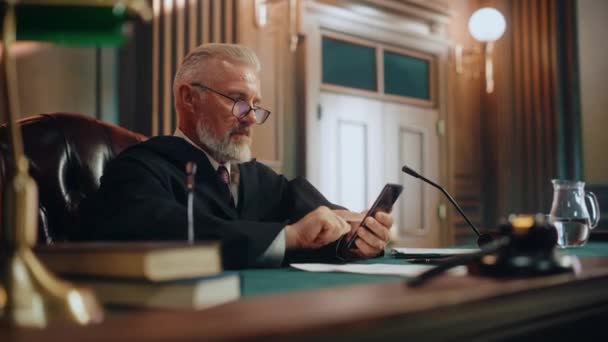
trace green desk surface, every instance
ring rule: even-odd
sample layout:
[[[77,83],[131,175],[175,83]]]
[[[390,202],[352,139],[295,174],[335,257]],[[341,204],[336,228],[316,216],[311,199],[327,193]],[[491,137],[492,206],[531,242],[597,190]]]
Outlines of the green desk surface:
[[[301,290],[338,286],[342,286],[402,279],[398,276],[366,275],[335,272],[321,273],[307,272],[287,267],[276,269],[252,269],[240,271],[242,286],[242,295],[246,297],[262,295],[283,293]],[[575,255],[582,258],[596,256],[608,256],[608,242],[589,242],[585,246],[576,248],[560,249],[560,252],[567,254]],[[397,259],[391,258],[389,254],[388,256],[361,261],[358,263],[408,263],[402,259]]]

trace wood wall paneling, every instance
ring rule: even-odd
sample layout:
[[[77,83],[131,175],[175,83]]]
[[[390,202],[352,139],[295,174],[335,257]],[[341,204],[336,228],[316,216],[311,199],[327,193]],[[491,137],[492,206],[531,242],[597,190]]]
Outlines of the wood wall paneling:
[[[162,61],[161,68],[163,76],[163,81],[160,85],[162,97],[162,108],[161,131],[163,135],[171,134],[172,101],[171,86],[173,63],[173,45],[174,41],[172,32],[174,27],[173,24],[173,0],[165,0],[163,3],[163,11],[162,16],[163,20],[162,25],[162,36],[163,48],[161,53],[162,57]]]
[[[608,125],[608,116],[605,111],[608,106],[608,99],[605,95],[606,91],[604,84],[608,67],[608,47],[604,44],[597,44],[604,39],[608,15],[608,2],[585,0],[577,0],[576,5],[576,12],[578,16],[577,25],[578,52],[580,72],[581,116],[584,165],[584,179],[587,183],[586,189],[595,193],[599,203],[601,214],[601,220],[598,227],[592,232],[591,239],[595,239],[599,233],[603,233],[605,240],[608,240],[608,172],[608,155],[605,150],[608,145],[608,136],[605,132]]]
[[[159,99],[160,79],[159,75],[160,71],[160,59],[159,57],[160,45],[159,41],[160,37],[160,23],[158,17],[161,11],[161,0],[153,0],[152,6],[154,15],[152,24],[153,28],[152,39],[152,93],[151,99],[152,103],[151,108],[151,128],[150,135],[159,135]]]
[[[121,125],[148,135],[173,134],[176,124],[173,104],[172,83],[175,72],[187,52],[202,43],[232,43],[237,42],[254,47],[263,64],[262,81],[264,104],[273,112],[266,124],[257,128],[254,134],[254,156],[266,162],[277,170],[282,170],[282,145],[283,125],[282,116],[287,106],[291,106],[289,113],[295,118],[293,106],[294,90],[286,84],[295,85],[292,65],[295,59],[288,49],[287,41],[288,37],[288,2],[269,3],[269,25],[262,30],[254,26],[253,1],[219,0],[151,0],[155,15],[151,23],[139,23],[134,26],[133,38],[122,50],[120,78]],[[135,90],[143,86],[150,86],[145,91]],[[292,129],[296,130],[293,122]]]
[[[235,42],[234,29],[236,14],[233,0],[220,1],[216,0],[152,0],[152,6],[155,14],[151,24],[139,23],[135,25],[134,36],[121,53],[125,56],[133,56],[136,50],[141,51],[137,55],[137,59],[125,57],[122,59],[121,66],[126,75],[121,74],[121,114],[127,117],[123,121],[124,126],[148,135],[173,134],[176,126],[176,119],[173,106],[172,81],[178,66],[190,50],[201,44],[211,42]],[[151,88],[134,96],[126,96],[135,92],[131,88],[140,87],[145,79]],[[149,124],[133,124],[133,122],[145,122]],[[128,77],[133,72],[136,76]],[[128,119],[133,116],[137,119]]]
[[[577,77],[576,40],[573,36],[575,21],[571,1],[533,0],[461,0],[424,2],[415,0],[405,1],[376,0],[360,1],[377,9],[394,9],[385,21],[355,13],[345,13],[343,0],[306,1],[312,12],[327,11],[336,15],[322,19],[321,25],[329,25],[337,31],[348,30],[361,37],[373,36],[373,32],[387,31],[382,43],[397,45],[412,45],[426,37],[418,46],[420,50],[437,55],[443,54],[448,41],[460,43],[469,49],[482,47],[468,34],[467,23],[470,13],[482,6],[497,7],[507,18],[507,32],[496,44],[493,56],[496,88],[493,94],[484,94],[481,64],[473,58],[468,60],[465,74],[457,75],[451,58],[437,68],[446,68],[447,76],[438,83],[447,90],[438,94],[440,103],[445,100],[447,131],[442,154],[447,162],[441,178],[447,177],[447,186],[475,223],[492,229],[499,218],[514,212],[547,212],[552,195],[551,177],[580,177],[580,136],[575,135],[580,126]],[[152,0],[155,16],[152,24],[135,23],[128,44],[120,51],[119,76],[120,125],[147,134],[172,134],[175,126],[171,92],[173,74],[182,57],[191,48],[205,42],[238,42],[252,47],[259,54],[263,67],[262,73],[264,104],[273,112],[267,124],[256,128],[254,135],[254,155],[290,176],[304,173],[303,137],[304,124],[309,125],[296,111],[314,112],[316,108],[308,101],[305,106],[296,106],[297,101],[317,89],[302,87],[296,92],[296,78],[305,78],[303,70],[311,60],[306,60],[306,44],[299,43],[297,54],[289,52],[289,1],[269,2],[269,18],[267,27],[257,28],[254,22],[253,1],[235,0]],[[95,104],[95,67],[91,66],[77,76],[92,82],[89,86],[79,83],[79,96],[67,96],[55,93],[61,88],[36,86],[45,79],[60,79],[64,76],[46,77],[59,69],[44,69],[44,78],[27,77],[28,72],[40,72],[40,67],[29,67],[19,75],[29,81],[20,85],[21,94],[37,93],[36,103],[22,101],[24,113],[66,109],[94,114],[95,107],[81,107],[80,103]],[[466,237],[470,234],[459,215],[451,209],[449,221],[456,229],[456,235]],[[43,101],[47,97],[57,101],[65,99],[73,104],[54,107]],[[424,19],[401,22],[400,16],[423,15]],[[110,80],[101,81],[102,89],[109,89]],[[97,112],[105,111],[98,100]],[[312,37],[301,37],[308,45]],[[413,4],[418,12],[410,13]],[[46,104],[42,108],[27,107]],[[300,67],[295,67],[297,56]]]
[[[493,56],[497,86],[492,94],[484,94],[482,103],[483,161],[484,226],[495,227],[498,220],[512,213],[548,213],[552,196],[551,179],[557,177],[558,153],[557,124],[559,115],[554,108],[559,99],[556,85],[559,80],[557,59],[559,50],[555,45],[557,28],[555,2],[550,0],[518,1],[495,0],[481,2],[481,4],[496,7],[505,15],[507,22],[507,32],[497,43]]]
[[[554,23],[553,1],[546,0],[531,2],[514,2],[519,8],[522,18],[520,34],[524,37],[531,37],[528,47],[524,46],[521,50],[515,45],[512,50],[524,65],[524,73],[531,72],[530,89],[520,84],[513,84],[513,89],[527,89],[527,92],[514,92],[514,96],[523,98],[525,106],[522,111],[522,123],[526,130],[526,144],[521,149],[528,154],[521,157],[526,159],[528,172],[517,197],[522,198],[525,205],[521,209],[528,212],[547,212],[549,208],[552,190],[550,180],[555,177],[557,172],[555,128],[557,117],[550,104],[556,101],[554,86],[557,80],[557,76],[554,72],[557,68],[550,56],[557,53],[552,43],[552,35],[556,28],[547,25]],[[543,95],[548,106],[542,106]]]
[[[203,20],[209,18],[210,18],[210,7],[209,0],[200,0],[199,4],[201,12],[199,20],[200,29],[201,35],[200,39],[200,43],[206,43],[210,42],[210,33],[209,35],[210,29],[209,20]]]
[[[198,22],[199,6],[199,1],[195,0],[188,0],[188,11],[187,9],[188,17],[188,46],[187,50],[189,51],[195,48],[200,40],[200,34]]]
[[[98,48],[98,55],[97,66],[99,73],[98,86],[96,98],[99,104],[98,108],[97,117],[101,120],[115,124],[119,122],[120,117],[118,107],[118,99],[119,95],[117,86],[118,82],[118,75],[117,71],[118,67],[118,52],[116,48]]]
[[[448,75],[448,89],[449,95],[447,99],[448,106],[447,125],[448,153],[448,189],[475,225],[479,225],[481,221],[482,206],[481,169],[481,148],[482,142],[480,121],[483,91],[482,77],[480,72],[481,62],[476,56],[464,56],[464,74],[457,74],[453,54],[450,59]],[[447,30],[449,37],[454,43],[461,44],[467,50],[473,50],[481,48],[473,39],[468,32],[467,24],[470,16],[479,6],[479,1],[458,0],[449,2],[450,10],[452,16]],[[465,242],[472,233],[466,222],[448,201],[443,200],[449,211],[448,219],[457,242]]]
[[[581,97],[580,101],[582,145],[584,161],[583,170],[584,180],[589,184],[608,185],[608,155],[605,149],[608,144],[608,136],[605,131],[608,126],[608,116],[606,110],[608,103],[605,84],[608,73],[608,44],[597,44],[605,40],[605,33],[608,29],[608,2],[592,0],[576,0],[576,11],[578,18],[576,28],[577,33],[580,88]],[[605,206],[608,210],[608,201]]]
[[[555,4],[555,34],[556,67],[554,71],[554,77],[560,82],[556,84],[556,112],[558,116],[558,129],[559,135],[557,152],[559,165],[558,174],[560,178],[581,179],[583,175],[582,164],[581,112],[579,78],[577,25],[575,0],[563,0]]]
[[[117,91],[117,49],[110,47],[81,47],[65,46],[39,42],[19,41],[14,44],[12,51],[15,57],[20,112],[16,116],[21,118],[42,113],[61,112],[79,113],[114,123],[118,123]],[[5,113],[1,113],[0,120],[4,119]],[[0,108],[4,108],[2,102],[0,98]]]
[[[236,42],[251,47],[257,54],[262,65],[261,75],[263,104],[272,112],[265,124],[254,127],[252,151],[254,156],[277,171],[291,176],[295,176],[297,165],[296,145],[297,141],[296,135],[295,80],[295,61],[296,55],[289,50],[289,19],[290,1],[267,2],[267,24],[263,27],[257,27],[255,22],[253,1],[239,1],[234,4],[238,14],[236,24],[234,29],[236,33]],[[283,161],[286,155],[290,162],[284,167]]]
[[[466,47],[474,47],[477,43],[471,40],[466,25],[469,16],[475,9],[485,6],[495,7],[506,16],[507,28],[504,36],[496,42],[493,57],[496,88],[492,94],[486,94],[479,85],[484,75],[478,79],[474,73],[460,75],[450,72],[450,113],[448,123],[450,147],[450,187],[456,198],[466,206],[465,212],[474,216],[481,212],[483,227],[494,228],[499,219],[513,213],[547,213],[552,199],[551,179],[557,177],[578,178],[580,153],[580,118],[578,118],[576,41],[572,34],[575,21],[571,1],[558,2],[550,0],[523,1],[491,0],[467,1],[450,1],[450,9],[453,14],[449,30],[450,38]],[[464,226],[459,217],[453,215],[452,222],[456,227]]]
[[[17,42],[13,47],[12,52],[15,58],[20,113],[17,113],[17,117],[21,118],[32,115],[57,111],[78,112],[94,117],[102,108],[102,103],[96,101],[99,91],[103,90],[102,84],[98,82],[97,73],[102,61],[98,56],[96,48],[79,48],[55,46],[51,44],[34,42]],[[5,120],[5,113],[1,113],[0,119]],[[0,110],[4,110],[4,106],[0,106]]]

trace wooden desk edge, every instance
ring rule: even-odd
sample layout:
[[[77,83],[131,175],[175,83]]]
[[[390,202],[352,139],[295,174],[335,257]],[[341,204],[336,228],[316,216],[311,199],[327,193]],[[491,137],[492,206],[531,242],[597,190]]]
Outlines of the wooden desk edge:
[[[103,323],[97,326],[79,327],[59,324],[44,330],[26,329],[0,330],[1,340],[9,340],[68,339],[82,341],[213,339],[229,340],[274,338],[279,339],[331,337],[347,338],[409,337],[438,338],[442,336],[467,338],[482,330],[486,333],[500,331],[502,327],[511,325],[515,322],[539,321],[543,317],[559,316],[560,312],[569,311],[588,312],[592,309],[608,312],[608,258],[590,258],[583,261],[584,270],[579,276],[565,275],[504,281],[488,278],[443,276],[423,287],[415,289],[407,288],[402,280],[364,285],[330,288],[286,294],[248,298],[198,312],[173,312],[149,311],[112,315]],[[460,327],[455,323],[462,322],[464,316],[466,322],[477,322],[476,328],[466,324]]]

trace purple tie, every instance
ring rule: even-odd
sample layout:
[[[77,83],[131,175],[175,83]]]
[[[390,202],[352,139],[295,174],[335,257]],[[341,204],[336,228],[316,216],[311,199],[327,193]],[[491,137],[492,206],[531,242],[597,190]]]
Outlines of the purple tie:
[[[224,195],[224,199],[231,207],[235,207],[234,201],[230,189],[230,182],[229,173],[226,167],[222,165],[220,165],[217,170],[217,176],[218,182],[220,186],[223,197]]]

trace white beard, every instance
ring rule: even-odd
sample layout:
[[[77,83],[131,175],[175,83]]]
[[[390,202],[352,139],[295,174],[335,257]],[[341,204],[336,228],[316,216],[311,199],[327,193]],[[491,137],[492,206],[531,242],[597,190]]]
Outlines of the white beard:
[[[196,129],[199,140],[202,144],[209,148],[212,153],[213,158],[218,161],[229,162],[246,162],[251,160],[251,150],[249,144],[245,141],[241,142],[240,144],[232,142],[231,137],[236,129],[228,131],[220,140],[217,140],[205,125],[199,119]]]

